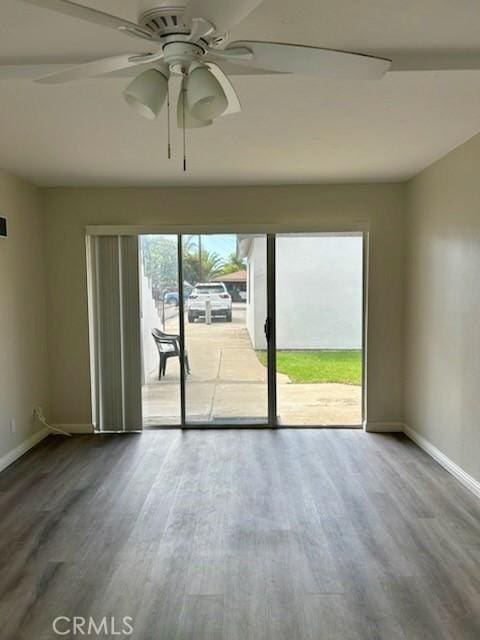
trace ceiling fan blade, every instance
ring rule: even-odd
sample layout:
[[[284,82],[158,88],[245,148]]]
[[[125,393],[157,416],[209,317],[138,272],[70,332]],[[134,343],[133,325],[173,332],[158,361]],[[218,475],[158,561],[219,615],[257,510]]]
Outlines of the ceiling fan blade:
[[[221,34],[228,31],[246,18],[255,8],[261,4],[263,0],[191,0],[184,10],[183,20],[188,27],[194,19],[199,18],[206,20],[214,26],[217,34]]]
[[[54,85],[82,79],[104,75],[127,68],[150,63],[158,60],[163,57],[163,53],[158,54],[128,54],[115,56],[78,65],[62,71],[45,76],[36,80],[37,83]]]
[[[71,69],[73,67],[89,63],[88,58],[84,60],[75,57],[61,62],[52,63],[49,59],[44,60],[40,59],[14,64],[0,64],[0,82],[5,81],[31,81]],[[222,60],[222,69],[230,76],[248,76],[283,75],[269,71],[230,64],[229,62]],[[135,66],[129,66],[104,76],[104,79],[129,78],[134,77],[138,71]],[[158,67],[158,63],[153,62],[149,60],[142,64],[146,69],[150,66]],[[480,61],[476,67],[480,69]]]
[[[59,13],[77,18],[99,25],[122,31],[132,35],[136,35],[148,39],[152,39],[152,35],[146,30],[134,23],[119,17],[67,0],[22,0],[22,1],[35,6],[51,10]]]
[[[53,63],[46,63],[7,65],[0,65],[0,80],[34,80],[55,72],[63,71],[72,66],[73,63],[69,64]]]
[[[228,108],[223,112],[222,116],[238,113],[242,110],[241,104],[235,89],[229,79],[220,67],[216,63],[206,62],[207,66],[223,88],[228,101]]]
[[[294,73],[308,75],[318,75],[326,77],[368,80],[380,79],[390,68],[392,60],[354,53],[300,45],[251,41],[239,41],[230,44],[225,50],[210,50],[209,55],[235,64],[283,73]],[[250,58],[243,54],[247,49],[253,54]]]

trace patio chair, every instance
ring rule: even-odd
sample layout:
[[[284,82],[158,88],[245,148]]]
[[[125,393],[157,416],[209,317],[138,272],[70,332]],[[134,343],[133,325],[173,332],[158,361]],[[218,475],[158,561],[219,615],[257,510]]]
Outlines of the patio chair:
[[[166,375],[166,368],[168,359],[172,357],[176,357],[180,358],[180,336],[173,334],[168,334],[163,332],[158,329],[152,329],[152,335],[157,347],[159,355],[159,380]],[[188,354],[185,350],[184,359],[185,372],[190,375],[190,368]]]

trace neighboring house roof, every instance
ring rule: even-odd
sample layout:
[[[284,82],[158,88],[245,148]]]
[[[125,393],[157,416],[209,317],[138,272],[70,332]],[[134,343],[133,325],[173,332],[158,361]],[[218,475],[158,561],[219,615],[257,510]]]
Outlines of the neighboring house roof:
[[[211,280],[215,282],[234,283],[243,283],[247,281],[247,274],[246,270],[241,270],[236,272],[225,275],[219,276]]]

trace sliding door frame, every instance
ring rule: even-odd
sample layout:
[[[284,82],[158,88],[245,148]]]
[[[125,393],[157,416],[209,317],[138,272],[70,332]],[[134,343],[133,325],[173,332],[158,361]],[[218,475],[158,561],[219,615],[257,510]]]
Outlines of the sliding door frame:
[[[362,394],[361,398],[362,428],[366,432],[367,418],[367,373],[368,369],[367,365],[368,355],[368,323],[369,301],[369,280],[370,258],[370,234],[365,230],[362,234],[362,266],[363,270],[362,277],[362,365]]]
[[[86,227],[87,243],[89,236],[122,235],[132,236],[153,235],[177,235],[177,251],[179,306],[180,351],[181,363],[185,362],[186,343],[185,336],[185,319],[184,315],[185,303],[183,271],[183,236],[188,235],[222,235],[236,233],[266,236],[267,246],[267,315],[265,329],[267,334],[268,366],[268,417],[264,423],[242,424],[225,422],[221,425],[209,423],[188,423],[186,413],[186,383],[185,366],[180,366],[180,425],[158,425],[147,429],[217,429],[221,428],[248,429],[287,429],[304,428],[312,429],[337,428],[365,428],[367,420],[367,385],[369,260],[370,249],[369,236],[369,225],[356,222],[341,224],[333,220],[329,222],[325,221],[315,229],[300,226],[293,228],[288,225],[224,225],[220,227],[197,225],[130,225],[110,226],[96,225]],[[278,417],[276,321],[276,245],[278,235],[285,234],[351,233],[359,231],[362,235],[363,256],[362,333],[362,424],[357,426],[343,425],[280,425]]]
[[[275,281],[275,247],[276,241],[275,234],[257,233],[251,235],[262,235],[266,238],[267,254],[266,258],[267,266],[267,304],[265,324],[264,328],[267,341],[267,400],[268,412],[264,421],[252,423],[230,423],[226,421],[221,424],[206,422],[189,422],[186,415],[187,381],[184,364],[180,366],[181,423],[179,427],[184,430],[193,429],[254,429],[277,428],[276,357],[276,337],[275,300],[276,296]],[[179,299],[180,343],[180,363],[185,363],[186,346],[185,331],[185,305],[183,267],[183,240],[184,234],[177,234]],[[204,232],[200,235],[225,235],[229,232]]]
[[[265,329],[267,342],[268,358],[268,427],[273,428],[278,428],[277,403],[277,355],[276,332],[276,234],[267,234],[267,315]]]
[[[179,324],[180,346],[180,398],[181,426],[182,430],[187,427],[186,414],[186,398],[185,351],[185,316],[184,293],[183,264],[183,235],[178,233],[177,238],[178,291],[179,303]]]
[[[318,425],[284,424],[279,423],[280,416],[275,415],[274,427],[278,429],[337,429],[360,430],[366,431],[367,419],[367,361],[368,339],[368,317],[369,263],[370,250],[369,237],[369,227],[363,225],[359,228],[349,227],[342,229],[314,231],[278,231],[274,234],[273,261],[274,269],[271,287],[276,291],[276,243],[279,236],[286,235],[306,235],[326,234],[339,235],[353,233],[359,234],[362,239],[362,312],[361,332],[362,338],[361,344],[362,358],[361,383],[361,423],[357,425]],[[278,400],[276,380],[276,344],[275,346],[275,372],[274,376],[275,392],[275,405],[277,411],[278,405]],[[276,325],[276,304],[274,300],[275,316],[275,327]]]

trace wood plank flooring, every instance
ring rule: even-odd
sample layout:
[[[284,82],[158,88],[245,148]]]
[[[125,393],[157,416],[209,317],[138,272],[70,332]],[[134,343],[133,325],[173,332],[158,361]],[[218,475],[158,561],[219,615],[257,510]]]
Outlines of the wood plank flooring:
[[[474,640],[480,639],[480,502],[404,436],[338,430],[182,431],[172,430],[125,436],[50,437],[0,476],[0,637],[4,640],[45,640],[55,638],[51,622],[58,616],[133,618],[134,635],[100,634],[104,638],[130,637],[139,640]],[[60,637],[79,638],[71,633]]]

